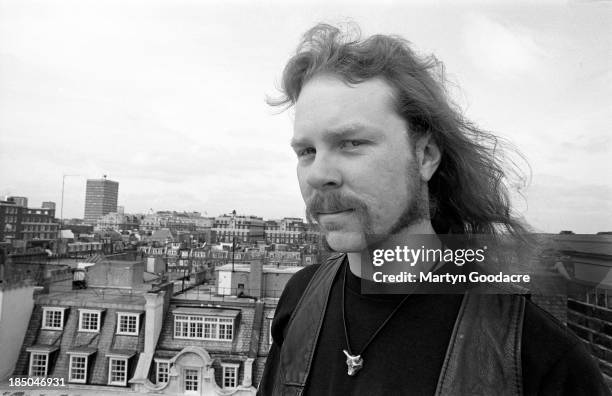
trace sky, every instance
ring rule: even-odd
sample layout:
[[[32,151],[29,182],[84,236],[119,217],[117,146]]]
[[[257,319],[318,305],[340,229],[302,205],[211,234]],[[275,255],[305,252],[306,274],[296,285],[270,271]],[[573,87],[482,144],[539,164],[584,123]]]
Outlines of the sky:
[[[119,182],[119,202],[128,214],[162,210],[197,211],[209,216],[235,211],[270,218],[305,215],[296,177],[296,158],[289,146],[292,130],[292,112],[269,107],[264,99],[277,96],[282,70],[304,32],[318,22],[359,24],[364,35],[379,33],[401,35],[410,41],[419,54],[433,54],[444,63],[452,98],[477,125],[513,143],[526,157],[527,185],[514,184],[513,203],[517,212],[538,231],[590,233],[612,230],[612,131],[612,1],[537,2],[426,2],[182,1],[0,0],[0,199],[7,195],[28,196],[30,208],[40,206],[43,201],[56,201],[59,215],[64,180],[63,218],[83,217],[86,179],[107,177]]]

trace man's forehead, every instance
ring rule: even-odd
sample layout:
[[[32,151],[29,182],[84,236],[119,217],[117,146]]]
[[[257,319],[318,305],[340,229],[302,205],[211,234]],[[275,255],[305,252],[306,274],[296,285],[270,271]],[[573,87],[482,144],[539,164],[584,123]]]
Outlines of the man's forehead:
[[[315,76],[305,84],[296,103],[294,123],[294,137],[299,138],[303,135],[311,135],[313,131],[334,133],[343,132],[355,132],[366,129],[381,128],[392,118],[400,117],[396,111],[395,100],[392,89],[383,78],[373,78],[357,84],[348,84],[334,75],[325,74]]]

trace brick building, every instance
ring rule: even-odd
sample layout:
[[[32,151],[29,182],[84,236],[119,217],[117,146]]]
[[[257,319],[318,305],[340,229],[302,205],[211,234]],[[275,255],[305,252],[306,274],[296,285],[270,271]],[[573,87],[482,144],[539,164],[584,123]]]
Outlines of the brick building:
[[[230,243],[234,241],[238,243],[254,243],[265,240],[264,226],[264,221],[262,217],[252,216],[236,215],[234,211],[232,214],[219,216],[215,218],[212,230],[217,242],[226,242]]]
[[[55,219],[55,209],[49,208],[30,208],[18,205],[14,202],[8,201],[0,201],[0,241],[7,240],[15,240],[56,239],[59,226]]]

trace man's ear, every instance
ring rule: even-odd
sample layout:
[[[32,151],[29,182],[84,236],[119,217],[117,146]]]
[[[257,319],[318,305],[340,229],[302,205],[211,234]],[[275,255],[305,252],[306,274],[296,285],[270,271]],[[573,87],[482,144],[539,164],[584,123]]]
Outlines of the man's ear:
[[[416,152],[420,175],[423,181],[427,182],[432,178],[440,163],[442,155],[440,148],[430,133],[420,137],[416,143]]]

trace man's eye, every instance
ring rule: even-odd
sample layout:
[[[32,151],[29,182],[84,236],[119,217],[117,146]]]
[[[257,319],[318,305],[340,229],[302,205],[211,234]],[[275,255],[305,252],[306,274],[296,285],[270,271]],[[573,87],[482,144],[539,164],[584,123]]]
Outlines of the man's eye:
[[[297,156],[300,157],[304,157],[312,155],[316,152],[314,148],[306,148],[301,150],[300,149],[297,153]]]
[[[359,140],[345,140],[347,141],[342,141],[340,145],[340,148],[345,149],[352,149],[360,146],[364,144],[364,142]]]

